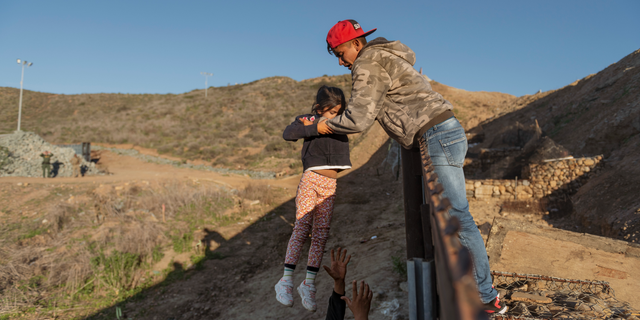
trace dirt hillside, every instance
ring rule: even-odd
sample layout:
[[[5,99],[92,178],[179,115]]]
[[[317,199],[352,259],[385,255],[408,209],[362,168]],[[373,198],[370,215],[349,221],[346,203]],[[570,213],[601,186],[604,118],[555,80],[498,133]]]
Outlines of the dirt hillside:
[[[207,317],[251,318],[258,314],[278,320],[284,314],[311,319],[322,318],[331,284],[325,275],[319,275],[319,312],[311,315],[298,305],[292,309],[280,308],[270,299],[273,283],[280,277],[284,252],[294,218],[294,198],[299,175],[276,180],[252,180],[247,177],[186,169],[150,162],[104,150],[97,165],[108,175],[54,179],[10,177],[0,180],[3,248],[0,252],[0,289],[13,300],[0,304],[1,315],[25,314],[35,319],[43,317],[112,319],[117,307],[136,319],[148,319],[200,315]],[[377,290],[373,320],[406,313],[403,270],[404,234],[400,184],[389,163],[383,162],[389,151],[388,136],[376,125],[365,133],[351,137],[354,169],[341,174],[339,194],[329,247],[344,246],[354,255],[349,279],[368,279]],[[97,138],[123,134],[108,123],[122,121],[127,126],[126,114],[113,113],[112,105],[146,97],[151,108],[145,112],[166,112],[173,102],[198,98],[113,95],[91,95],[65,96],[38,93],[43,100],[39,112],[56,118],[56,125],[37,128],[51,130],[44,136],[52,142],[59,138],[74,140],[90,137],[65,131],[81,121],[53,112],[54,108],[74,108],[93,99],[106,120]],[[434,83],[448,98],[465,104],[455,110],[467,127],[467,120],[480,121],[495,115],[493,101],[513,100],[512,96],[496,93],[481,93],[478,98],[469,92]],[[142,154],[166,157],[176,162],[203,163],[204,159],[190,159],[186,154],[168,155],[135,143],[114,145],[102,143],[104,147],[136,150]],[[286,154],[273,154],[264,146],[258,152],[263,160],[259,163],[267,170],[274,170]],[[123,259],[135,265],[127,272],[108,269],[108,262]],[[216,139],[233,153],[236,135]],[[316,88],[324,81],[322,77],[298,83]],[[163,121],[177,121],[171,126],[178,126],[185,118],[165,117]],[[266,79],[256,83],[268,86],[283,79]],[[115,271],[123,275],[119,281],[108,280]],[[204,243],[210,251],[203,252],[197,243]],[[173,134],[160,127],[159,136]],[[229,119],[241,118],[241,114],[229,113]],[[11,126],[11,117],[7,116],[5,124]],[[144,137],[135,131],[130,137]],[[298,107],[296,113],[307,111]]]
[[[532,125],[537,121],[544,135],[575,157],[604,155],[606,163],[604,170],[585,185],[571,199],[573,209],[571,221],[575,221],[575,231],[587,232],[634,242],[640,241],[640,170],[640,50],[632,53],[598,73],[590,75],[567,86],[556,90],[518,98],[513,103],[523,106],[515,111],[481,124],[477,131],[482,130],[487,137],[476,149],[508,145],[499,134],[506,128],[519,124],[526,126]]]
[[[251,180],[247,177],[194,170],[144,162],[139,159],[104,151],[99,164],[113,174],[79,179],[0,178],[0,289],[6,299],[0,300],[0,316],[33,319],[113,319],[120,311],[126,319],[323,319],[332,283],[323,270],[318,277],[318,313],[308,313],[297,300],[292,309],[281,306],[273,300],[273,285],[281,277],[283,259],[295,216],[294,198],[299,176],[294,174],[279,180]],[[348,87],[345,76],[296,81],[280,77],[264,79],[246,85],[209,89],[214,101],[203,101],[202,90],[178,95],[57,95],[32,92],[31,105],[37,112],[26,116],[26,125],[35,128],[50,142],[74,142],[85,139],[139,150],[148,154],[172,156],[174,160],[214,162],[218,166],[271,170],[296,168],[297,148],[278,140],[281,131],[293,115],[305,111],[317,87],[325,82]],[[635,223],[637,200],[638,122],[638,74],[639,56],[636,52],[601,72],[554,91],[516,98],[502,93],[470,92],[432,82],[433,88],[455,104],[455,112],[467,130],[484,133],[486,139],[476,148],[489,147],[503,128],[517,122],[529,125],[537,118],[544,134],[575,155],[605,154],[607,166],[573,197],[575,221],[584,221],[584,230],[597,233],[639,230],[637,223],[624,229],[623,221]],[[370,319],[407,319],[404,222],[401,184],[388,162],[391,149],[386,134],[376,125],[367,132],[351,138],[353,169],[340,175],[333,223],[327,249],[344,246],[353,256],[346,281],[366,279],[375,291]],[[540,213],[522,214],[508,212],[498,199],[470,200],[471,211],[483,236],[487,235],[494,217],[501,216],[541,225],[567,226],[572,220],[559,224]],[[15,104],[15,89],[3,88],[1,106]],[[0,118],[3,128],[12,128],[15,116],[5,109]],[[610,221],[608,230],[589,229],[587,222]],[[277,110],[273,105],[282,100],[300,101]],[[215,152],[204,147],[215,139],[218,147]],[[302,280],[302,270],[295,270],[295,283]]]
[[[281,139],[282,129],[292,121],[295,116],[309,111],[318,88],[324,85],[341,87],[349,99],[351,83],[349,75],[327,76],[298,81],[285,77],[271,77],[244,84],[209,88],[207,99],[202,89],[180,94],[90,94],[64,95],[25,90],[23,99],[22,130],[35,132],[51,143],[62,144],[86,142],[109,144],[128,144],[154,150],[160,154],[225,168],[258,170],[276,172],[299,173],[302,167],[298,157],[302,142],[292,143]],[[434,82],[434,88],[459,105],[455,111],[463,122],[473,126],[497,113],[495,105],[516,98],[502,93],[473,93],[448,87]],[[15,130],[18,111],[19,89],[0,87],[0,133],[9,133]]]

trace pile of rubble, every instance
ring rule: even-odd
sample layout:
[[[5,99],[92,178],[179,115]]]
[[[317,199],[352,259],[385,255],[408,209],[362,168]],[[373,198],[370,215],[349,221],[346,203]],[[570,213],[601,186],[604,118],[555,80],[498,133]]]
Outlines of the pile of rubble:
[[[50,161],[51,165],[51,175],[55,177],[71,177],[73,173],[73,168],[71,162],[72,157],[75,153],[72,148],[61,147],[48,143],[38,135],[31,132],[17,131],[12,134],[4,135],[0,138],[0,149],[3,149],[4,158],[0,163],[0,177],[7,176],[36,177],[42,177],[43,173],[42,168],[42,162],[43,158],[39,156],[45,151],[50,151],[53,155]],[[94,163],[81,159],[81,168],[85,175],[92,175],[99,174],[99,170],[96,168]]]

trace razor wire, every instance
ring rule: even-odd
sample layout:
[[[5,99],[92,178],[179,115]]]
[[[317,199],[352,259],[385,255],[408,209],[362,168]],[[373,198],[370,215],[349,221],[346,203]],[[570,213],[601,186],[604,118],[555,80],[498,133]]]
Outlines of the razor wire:
[[[495,314],[491,318],[500,320],[515,319],[531,320],[554,319],[618,319],[637,320],[640,316],[640,312],[632,308],[629,303],[618,300],[615,296],[615,292],[608,282],[602,281],[580,280],[546,276],[542,275],[526,274],[492,271],[493,281],[496,288],[500,293],[502,300],[509,306],[509,310],[505,315]]]

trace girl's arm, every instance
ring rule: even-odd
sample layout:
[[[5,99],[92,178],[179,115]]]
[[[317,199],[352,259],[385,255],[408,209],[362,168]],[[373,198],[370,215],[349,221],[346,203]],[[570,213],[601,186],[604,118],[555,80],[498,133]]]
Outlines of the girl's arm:
[[[283,133],[283,138],[288,141],[297,141],[298,139],[302,139],[315,136],[318,136],[317,126],[313,125],[305,126],[299,119],[304,116],[298,116],[291,124],[286,127]]]

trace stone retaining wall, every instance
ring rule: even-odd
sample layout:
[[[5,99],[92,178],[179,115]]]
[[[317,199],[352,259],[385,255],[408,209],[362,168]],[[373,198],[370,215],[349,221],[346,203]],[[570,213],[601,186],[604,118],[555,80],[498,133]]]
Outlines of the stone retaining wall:
[[[589,176],[601,168],[603,156],[599,156],[586,158],[553,160],[529,165],[524,169],[523,176],[528,179],[518,179],[517,184],[515,180],[495,180],[491,179],[483,180],[466,180],[466,190],[468,198],[487,198],[514,199],[517,193],[517,200],[524,200],[532,198],[541,198],[553,194],[559,195],[560,193],[570,195],[586,182]]]

